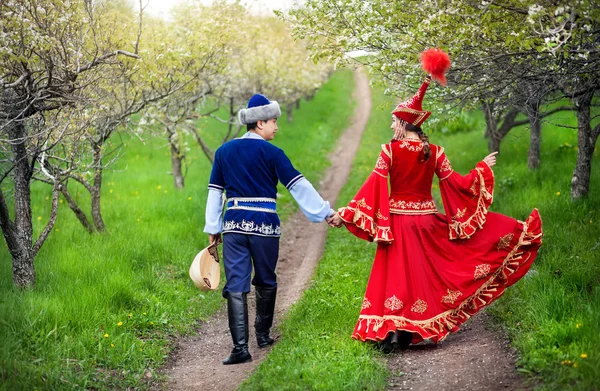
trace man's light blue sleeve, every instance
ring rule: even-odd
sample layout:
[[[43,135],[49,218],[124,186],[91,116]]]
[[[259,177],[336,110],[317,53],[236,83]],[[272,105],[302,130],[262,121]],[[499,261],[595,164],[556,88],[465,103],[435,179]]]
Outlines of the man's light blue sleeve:
[[[309,181],[304,178],[302,178],[292,186],[289,190],[291,194],[307,218],[312,222],[322,222],[329,216],[336,212],[330,208],[330,203],[322,198]]]
[[[206,207],[205,216],[205,223],[204,232],[210,234],[216,234],[222,232],[222,216],[223,210],[222,191],[216,190],[211,188],[209,191]]]

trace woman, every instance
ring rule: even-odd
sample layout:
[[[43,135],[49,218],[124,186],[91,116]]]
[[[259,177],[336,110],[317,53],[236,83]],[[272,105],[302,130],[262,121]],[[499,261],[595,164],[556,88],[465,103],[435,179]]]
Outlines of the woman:
[[[394,139],[388,144],[384,144],[374,170],[354,198],[331,219],[330,224],[337,226],[345,225],[350,232],[363,239],[379,243],[353,339],[384,342],[383,351],[390,352],[394,342],[403,347],[429,339],[436,343],[455,331],[470,317],[502,295],[505,289],[525,275],[535,258],[541,244],[542,223],[536,208],[524,222],[488,210],[493,198],[494,177],[491,168],[496,162],[495,153],[488,155],[468,174],[463,176],[453,171],[442,147],[429,143],[420,126],[431,113],[422,110],[421,102],[431,79],[429,76],[414,97],[399,105],[393,112]],[[446,216],[439,213],[431,195],[433,175],[438,176]],[[388,194],[388,176],[391,190]]]

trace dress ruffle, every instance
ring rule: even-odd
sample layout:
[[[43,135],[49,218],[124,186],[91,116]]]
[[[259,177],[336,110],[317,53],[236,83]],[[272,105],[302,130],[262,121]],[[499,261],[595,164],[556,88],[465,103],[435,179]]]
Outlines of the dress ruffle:
[[[350,207],[339,208],[339,217],[346,223],[351,223],[346,226],[354,235],[364,240],[371,241],[389,243],[393,242],[393,236],[390,227],[381,227],[377,225],[372,217],[368,214],[363,212],[359,209]]]
[[[440,188],[448,222],[449,236],[450,240],[459,239],[468,239],[479,229],[483,227],[486,221],[486,216],[493,201],[494,179],[493,172],[487,164],[483,162],[479,162],[474,170],[465,176],[462,176],[454,172],[447,178],[440,182]]]

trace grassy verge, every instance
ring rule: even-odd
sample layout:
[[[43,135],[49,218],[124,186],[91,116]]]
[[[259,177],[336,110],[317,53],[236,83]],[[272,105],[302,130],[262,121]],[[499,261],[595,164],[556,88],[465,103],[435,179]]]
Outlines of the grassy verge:
[[[507,330],[522,354],[519,370],[531,374],[541,389],[597,389],[600,376],[600,263],[600,160],[596,151],[593,165],[590,198],[573,203],[569,198],[570,182],[576,158],[577,132],[547,123],[544,127],[540,170],[531,173],[526,166],[529,133],[525,127],[513,130],[502,143],[502,152],[495,170],[496,188],[493,210],[524,220],[534,206],[539,209],[544,222],[544,243],[534,266],[535,272],[514,286],[491,309],[496,318]],[[387,373],[379,352],[368,345],[351,340],[350,336],[358,315],[375,248],[341,230],[331,230],[328,235],[326,249],[311,286],[281,325],[282,338],[259,368],[242,386],[242,390],[284,389],[289,390],[327,390],[384,389]],[[389,139],[389,109],[394,104],[374,91],[374,110],[353,167],[351,177],[340,198],[339,206],[348,202],[371,171],[378,153],[378,145]],[[487,141],[482,138],[483,120],[477,113],[462,119],[477,130],[431,134],[431,141],[444,146],[455,170],[466,174],[487,152]],[[571,114],[559,113],[549,122],[572,125],[576,122]],[[434,194],[440,206],[440,200],[434,183]]]
[[[0,389],[10,390],[57,389],[111,389],[144,388],[171,351],[170,337],[193,332],[199,319],[205,319],[222,305],[221,292],[199,293],[189,280],[188,267],[196,252],[208,243],[202,231],[210,165],[191,139],[192,152],[188,158],[192,161],[184,190],[177,191],[172,187],[167,142],[152,140],[145,143],[123,136],[124,156],[111,172],[105,174],[102,206],[108,233],[88,236],[62,199],[56,227],[36,259],[37,285],[32,290],[18,291],[12,287],[11,260],[4,241],[0,246]],[[340,133],[348,125],[354,104],[350,99],[354,77],[348,70],[334,73],[329,83],[309,102],[303,101],[291,125],[282,117],[279,123],[280,131],[274,143],[283,148],[299,170],[310,180],[317,181],[328,164],[327,157]],[[33,217],[39,231],[48,215],[48,188],[36,185],[33,191]],[[283,188],[280,206],[284,218],[295,209],[291,198]],[[208,124],[202,132],[224,134],[222,127]],[[73,187],[72,194],[85,203],[87,194]]]

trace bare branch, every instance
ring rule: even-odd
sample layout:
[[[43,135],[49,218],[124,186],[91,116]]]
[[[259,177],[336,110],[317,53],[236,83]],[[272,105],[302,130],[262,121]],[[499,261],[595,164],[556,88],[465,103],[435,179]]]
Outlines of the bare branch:
[[[52,192],[52,203],[49,221],[44,229],[36,241],[32,249],[33,257],[35,257],[51,231],[53,228],[56,220],[58,205],[58,201],[62,184],[57,180],[54,184]]]
[[[78,74],[88,70],[102,63],[109,58],[118,56],[119,54],[138,59],[141,58],[136,54],[132,53],[122,50],[117,50],[112,53],[108,53],[102,56],[95,59],[82,67],[79,67],[76,72]]]

